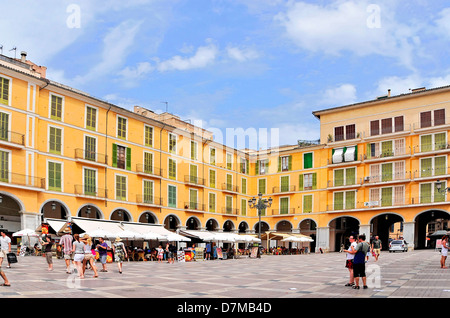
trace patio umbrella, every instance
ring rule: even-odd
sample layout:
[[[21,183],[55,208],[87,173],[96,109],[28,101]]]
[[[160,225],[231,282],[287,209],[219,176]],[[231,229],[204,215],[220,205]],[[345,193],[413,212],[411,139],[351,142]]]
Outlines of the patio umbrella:
[[[39,237],[39,233],[38,235],[34,230],[29,229],[26,229],[13,233],[12,237],[20,237],[24,236],[33,237]]]
[[[300,242],[303,240],[299,237],[291,236],[289,236],[285,238],[280,241],[287,242]]]

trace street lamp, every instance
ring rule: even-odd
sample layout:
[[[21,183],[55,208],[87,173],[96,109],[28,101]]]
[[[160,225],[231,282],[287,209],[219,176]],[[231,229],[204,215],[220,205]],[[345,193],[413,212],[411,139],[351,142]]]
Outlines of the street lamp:
[[[258,212],[259,220],[259,230],[258,237],[260,241],[260,245],[261,243],[261,211],[266,208],[271,206],[272,202],[272,198],[267,199],[263,199],[262,197],[262,193],[258,193],[258,198],[257,200],[254,196],[253,198],[248,200],[248,204],[251,209],[256,208]],[[260,253],[258,253],[259,258],[260,257]]]
[[[449,191],[449,188],[447,187],[442,189],[442,182],[439,180],[437,180],[436,185],[436,189],[437,189],[439,193],[446,193],[444,192]]]

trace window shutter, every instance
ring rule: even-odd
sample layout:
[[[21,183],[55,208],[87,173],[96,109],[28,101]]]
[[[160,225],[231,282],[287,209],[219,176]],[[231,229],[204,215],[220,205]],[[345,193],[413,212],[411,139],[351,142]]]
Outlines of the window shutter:
[[[126,168],[127,170],[131,170],[131,148],[127,148],[126,161]]]
[[[371,131],[370,135],[373,136],[379,135],[379,120],[375,120],[370,122],[370,133]]]
[[[246,159],[246,171],[245,171],[247,175],[249,175],[250,165],[249,166],[249,161],[250,160]]]
[[[117,144],[112,144],[112,165],[113,167],[117,167]]]
[[[317,189],[317,173],[313,173],[312,176],[312,189],[315,189],[313,190]]]
[[[431,127],[431,111],[426,111],[428,112],[423,112],[420,114],[420,118],[421,128],[430,127]]]
[[[291,171],[292,171],[292,155],[289,155],[288,162],[288,170]]]
[[[445,123],[445,109],[440,109],[438,110],[434,110],[434,125],[444,125]]]
[[[299,191],[303,191],[304,189],[303,174],[300,174],[299,177]]]
[[[278,157],[278,172],[280,172],[281,171],[282,159],[281,157]]]
[[[255,170],[255,175],[258,175],[259,173],[259,168],[260,160],[258,160],[256,161]]]

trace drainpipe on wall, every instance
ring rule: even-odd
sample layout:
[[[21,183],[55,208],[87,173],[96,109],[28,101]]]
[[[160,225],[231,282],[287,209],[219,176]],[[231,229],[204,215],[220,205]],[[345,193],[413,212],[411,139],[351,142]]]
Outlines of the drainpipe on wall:
[[[106,119],[105,138],[105,164],[106,162],[105,170],[105,207],[107,207],[108,194],[107,189],[108,191],[107,180],[108,154],[107,156],[108,150],[107,144],[108,142],[108,115],[110,110],[112,106],[110,106],[106,113]]]

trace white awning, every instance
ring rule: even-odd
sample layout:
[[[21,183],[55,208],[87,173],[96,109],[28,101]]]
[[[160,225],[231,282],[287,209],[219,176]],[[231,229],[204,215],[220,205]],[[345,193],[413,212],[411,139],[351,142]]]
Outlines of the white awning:
[[[212,240],[214,236],[210,231],[206,231],[190,230],[180,230],[179,233],[180,234],[184,236],[199,239],[205,241],[212,241]]]
[[[334,149],[334,152],[332,158],[332,163],[339,163],[343,162],[343,148],[337,148],[339,149]]]
[[[120,222],[116,221],[100,220],[96,219],[74,218],[75,217],[71,218],[71,223],[75,224],[82,229],[83,232],[87,232],[87,233],[98,230],[103,230],[110,233],[116,236],[119,232],[123,231],[120,227]]]
[[[58,236],[60,231],[61,232],[64,226],[67,222],[66,220],[58,219],[50,219],[46,218],[44,223],[49,225],[54,232],[55,232]],[[42,224],[37,227],[36,232],[41,232],[42,230]]]
[[[344,161],[347,162],[355,161],[355,158],[356,146],[351,146],[353,147],[347,147],[344,156]]]

